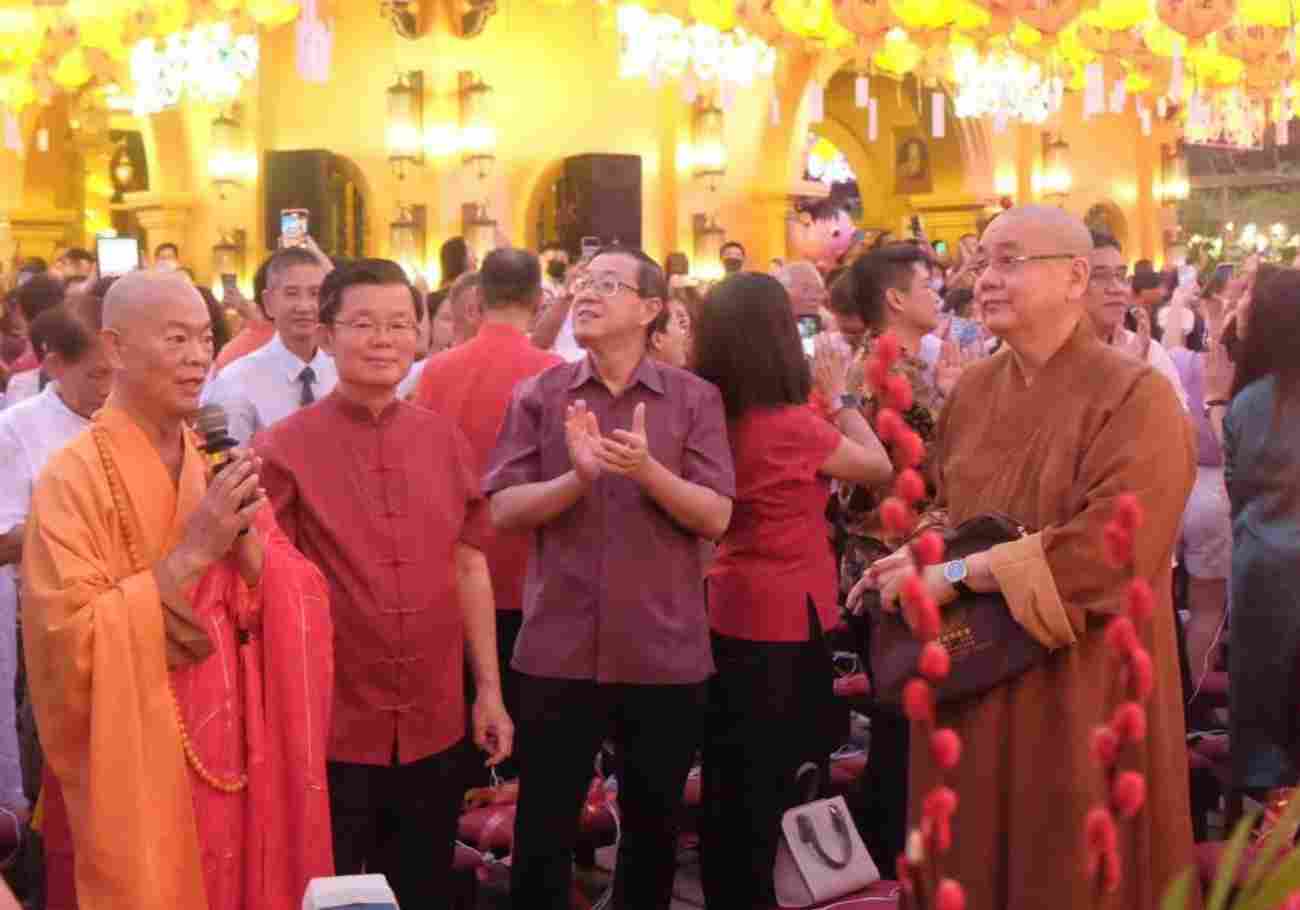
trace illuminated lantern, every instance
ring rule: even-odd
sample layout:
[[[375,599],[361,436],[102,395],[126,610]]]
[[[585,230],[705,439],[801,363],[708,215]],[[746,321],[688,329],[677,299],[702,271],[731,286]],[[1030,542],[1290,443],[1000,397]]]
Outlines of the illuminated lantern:
[[[1139,53],[1142,48],[1142,34],[1135,28],[1129,28],[1114,30],[1102,26],[1089,23],[1086,17],[1078,22],[1077,38],[1080,45],[1090,51],[1103,56],[1113,56],[1121,58],[1130,58]]]
[[[1241,60],[1248,64],[1253,65],[1267,61],[1284,49],[1287,37],[1291,33],[1289,28],[1257,24],[1246,25],[1234,22],[1218,34],[1218,47],[1221,53]]]
[[[1239,16],[1241,21],[1248,24],[1259,24],[1277,27],[1288,27],[1300,18],[1300,0],[1239,0]]]
[[[81,48],[77,48],[63,55],[52,73],[52,79],[60,87],[66,90],[73,90],[83,85],[92,78],[92,73],[87,63],[85,54]]]
[[[1237,0],[1157,0],[1156,8],[1159,19],[1171,28],[1193,42],[1203,41],[1207,36],[1228,26],[1236,14]]]
[[[1115,31],[1135,28],[1147,22],[1149,17],[1149,3],[1132,0],[1100,0],[1094,9],[1084,13],[1084,19],[1090,23]]]
[[[273,28],[290,23],[298,17],[300,10],[298,0],[247,0],[247,11],[252,20],[260,26],[267,28]]]
[[[799,37],[820,42],[831,48],[841,47],[853,41],[853,35],[837,22],[833,0],[771,0],[770,7],[782,27],[787,31]]]
[[[834,0],[833,6],[834,16],[841,26],[859,38],[869,42],[881,38],[891,28],[899,24],[899,19],[895,16],[888,0]]]
[[[736,27],[736,4],[731,0],[690,0],[689,7],[689,18],[701,23],[709,25],[724,33]]]
[[[1036,29],[1048,36],[1054,36],[1077,17],[1083,9],[1084,0],[1040,0],[1019,11],[1019,18]]]

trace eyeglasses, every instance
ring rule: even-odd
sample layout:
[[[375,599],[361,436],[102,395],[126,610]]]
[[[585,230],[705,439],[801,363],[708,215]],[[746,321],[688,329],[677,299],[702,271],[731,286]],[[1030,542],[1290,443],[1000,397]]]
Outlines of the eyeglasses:
[[[640,289],[609,275],[597,275],[583,274],[572,284],[572,291],[576,294],[591,288],[598,296],[607,298],[613,296],[621,288],[629,291],[640,296]]]
[[[359,319],[351,321],[336,320],[333,324],[337,326],[344,326],[365,335],[373,337],[383,335],[391,335],[395,337],[408,336],[418,334],[418,326],[415,322],[407,321],[402,321],[385,324],[380,324],[367,319]]]
[[[1021,265],[1029,262],[1062,259],[1074,259],[1077,255],[1069,253],[1057,253],[1053,254],[1042,254],[1015,256],[996,256],[974,262],[969,271],[977,280],[991,267],[1001,274],[1010,274],[1018,270]]]
[[[1091,269],[1089,279],[1090,283],[1095,283],[1101,285],[1112,284],[1126,286],[1129,272],[1127,267],[1118,267],[1112,268],[1100,267]]]

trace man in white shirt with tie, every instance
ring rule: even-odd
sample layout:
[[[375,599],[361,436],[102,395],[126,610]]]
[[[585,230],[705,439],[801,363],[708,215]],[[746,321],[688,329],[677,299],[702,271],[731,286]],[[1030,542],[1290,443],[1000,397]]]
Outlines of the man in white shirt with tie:
[[[103,345],[99,340],[101,301],[79,295],[43,314],[45,356],[42,367],[51,380],[40,393],[16,404],[0,415],[0,692],[6,695],[0,698],[0,807],[13,811],[25,809],[13,695],[18,663],[16,625],[18,611],[17,568],[21,561],[23,537],[35,479],[50,457],[88,427],[91,415],[102,406],[111,388],[113,373]]]
[[[209,384],[202,401],[221,405],[227,413],[229,434],[243,446],[258,432],[332,392],[338,378],[332,358],[318,347],[319,290],[327,271],[322,258],[306,249],[294,247],[281,250],[268,262],[265,307],[277,331],[265,346],[231,363]]]

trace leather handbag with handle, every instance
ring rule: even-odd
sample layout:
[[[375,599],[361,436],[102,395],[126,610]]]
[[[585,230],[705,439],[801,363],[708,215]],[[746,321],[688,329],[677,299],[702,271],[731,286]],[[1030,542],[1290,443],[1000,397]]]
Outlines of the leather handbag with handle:
[[[1050,653],[1013,618],[1006,601],[1000,593],[979,593],[963,596],[943,608],[940,640],[951,656],[951,673],[933,688],[938,702],[952,702],[980,695],[1042,663]],[[876,697],[888,704],[899,704],[905,683],[917,673],[917,662],[924,643],[916,638],[900,613],[883,611],[878,592],[869,592],[864,599],[865,612],[870,618],[869,665]],[[944,533],[946,559],[962,558],[1020,538],[1028,533],[1022,525],[1005,515],[991,513],[975,517]]]
[[[774,868],[774,888],[778,906],[785,908],[805,908],[859,891],[879,880],[880,875],[857,830],[844,799],[838,796],[830,799],[811,800],[784,812]],[[810,763],[800,768],[800,777],[810,770],[814,779],[817,769]]]

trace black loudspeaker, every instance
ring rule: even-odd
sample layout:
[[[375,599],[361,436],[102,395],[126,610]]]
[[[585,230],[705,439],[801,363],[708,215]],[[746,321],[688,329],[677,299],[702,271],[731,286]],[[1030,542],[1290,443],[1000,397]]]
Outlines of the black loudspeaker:
[[[575,259],[579,256],[582,237],[599,237],[603,245],[620,245],[641,249],[642,234],[641,157],[636,155],[591,154],[565,158],[562,178],[557,187],[557,231],[560,241]]]
[[[268,250],[279,249],[281,211],[285,209],[306,209],[309,213],[308,230],[323,251],[330,256],[359,257],[366,255],[365,218],[365,201],[354,181],[348,178],[344,160],[325,150],[267,151],[265,161],[265,237]]]

